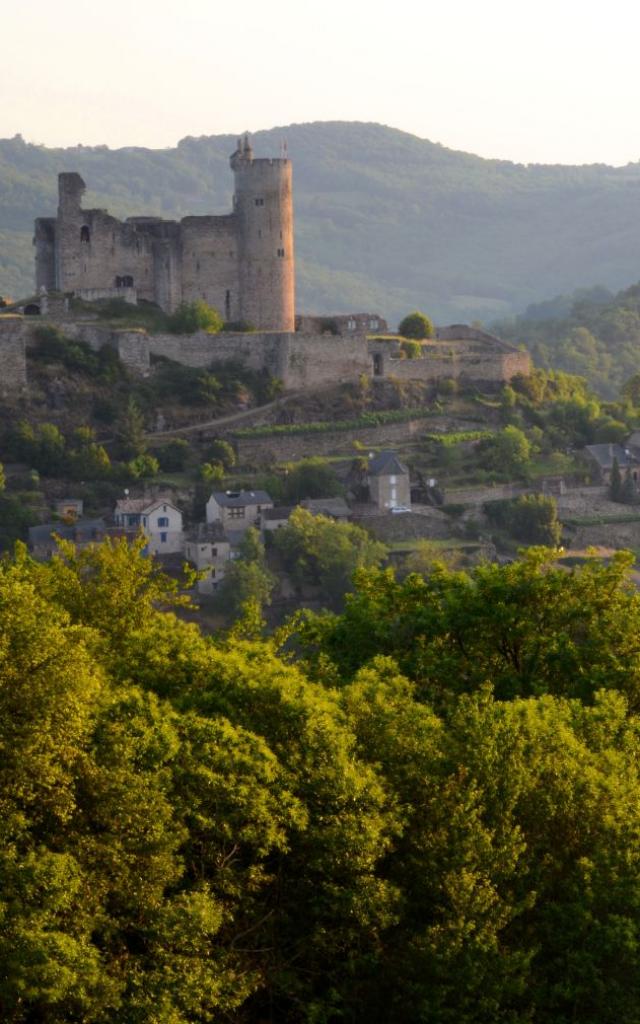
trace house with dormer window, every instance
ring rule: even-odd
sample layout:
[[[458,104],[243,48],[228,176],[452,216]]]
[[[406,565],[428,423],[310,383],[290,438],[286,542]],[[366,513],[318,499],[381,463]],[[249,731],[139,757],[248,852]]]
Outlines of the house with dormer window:
[[[206,520],[208,524],[221,523],[225,531],[243,532],[250,527],[260,527],[264,513],[269,509],[273,509],[273,501],[268,493],[260,490],[254,491],[213,491],[206,505]]]

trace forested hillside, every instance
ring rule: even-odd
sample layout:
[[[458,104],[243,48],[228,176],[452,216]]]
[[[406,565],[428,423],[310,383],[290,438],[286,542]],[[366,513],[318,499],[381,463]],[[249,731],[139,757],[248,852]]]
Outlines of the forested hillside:
[[[171,612],[177,590],[141,552],[120,541],[78,553],[68,546],[49,564],[34,563],[21,551],[0,563],[0,868],[2,876],[0,947],[0,1016],[4,1024],[390,1024],[636,1024],[640,997],[640,669],[637,650],[640,598],[625,582],[632,555],[570,571],[553,567],[554,553],[534,549],[511,566],[481,565],[469,575],[438,569],[397,582],[391,571],[361,570],[344,614],[298,617],[276,636],[265,640],[251,608],[230,634],[209,638]]]
[[[523,315],[493,326],[502,337],[526,344],[537,366],[555,368],[583,376],[600,396],[611,399],[619,393],[623,384],[637,373],[640,348],[640,283],[613,295],[602,286],[579,290],[570,295],[558,295],[554,299],[529,306]]]
[[[426,308],[439,322],[495,318],[515,313],[531,302],[596,281],[617,289],[637,277],[640,264],[640,167],[522,165],[476,157],[376,124],[332,122],[288,126],[254,134],[256,155],[277,155],[285,138],[294,163],[299,308],[309,311],[377,310],[394,322],[410,308]],[[55,214],[57,171],[79,170],[89,185],[88,204],[106,206],[117,215],[151,213],[171,216],[228,210],[233,186],[227,160],[236,140],[231,135],[184,139],[173,149],[158,151],[136,148],[111,151],[105,147],[83,147],[61,150],[27,144],[19,138],[0,142],[0,293],[23,294],[33,285],[32,228],[34,216]]]

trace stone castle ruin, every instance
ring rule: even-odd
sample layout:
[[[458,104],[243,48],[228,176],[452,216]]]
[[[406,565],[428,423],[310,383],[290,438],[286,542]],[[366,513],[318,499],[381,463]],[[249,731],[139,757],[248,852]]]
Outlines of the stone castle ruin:
[[[437,329],[435,338],[421,345],[418,357],[412,359],[396,336],[385,336],[386,324],[378,315],[295,316],[292,180],[290,159],[256,159],[246,135],[230,158],[236,184],[232,213],[221,216],[195,216],[172,222],[153,217],[132,217],[122,222],[101,209],[82,209],[84,182],[76,172],[60,174],[58,217],[37,219],[35,223],[36,296],[0,312],[1,394],[26,386],[26,350],[34,342],[33,327],[45,317],[70,337],[87,342],[96,350],[110,345],[133,372],[148,374],[153,356],[162,356],[195,368],[239,360],[249,367],[280,379],[288,391],[368,377],[433,382],[448,379],[493,387],[531,370],[528,354],[480,330],[462,324]],[[148,332],[101,322],[89,303],[112,298],[153,303],[170,313],[182,303],[203,300],[219,310],[229,325],[251,324],[254,329],[183,335]],[[85,299],[81,310],[74,310],[73,298]]]
[[[78,173],[59,174],[59,201],[57,218],[38,218],[35,223],[36,289],[69,293],[88,300],[122,298],[133,303],[140,299],[155,303],[169,313],[182,303],[203,300],[220,311],[226,321],[246,322],[265,330],[294,331],[294,250],[291,160],[287,159],[256,159],[246,135],[230,158],[236,186],[232,213],[220,216],[189,216],[177,221],[138,215],[122,222],[101,209],[82,209],[82,197],[87,187]]]

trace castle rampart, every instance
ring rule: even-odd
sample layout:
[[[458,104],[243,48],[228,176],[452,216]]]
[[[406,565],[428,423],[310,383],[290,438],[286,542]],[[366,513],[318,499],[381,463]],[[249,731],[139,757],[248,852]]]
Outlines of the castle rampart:
[[[402,358],[402,343],[394,338],[369,340],[362,334],[338,335],[272,331],[210,334],[205,332],[183,335],[165,333],[149,334],[143,329],[115,329],[95,321],[80,320],[63,314],[54,321],[65,335],[85,342],[97,350],[109,344],[117,351],[123,363],[135,372],[144,375],[150,373],[152,356],[160,356],[194,368],[206,368],[216,363],[239,362],[251,369],[281,380],[286,390],[305,390],[345,381],[357,381],[361,376],[421,381],[436,384],[446,378],[483,386],[500,386],[519,374],[530,374],[531,362],[528,354],[484,333],[465,328],[466,338],[436,339],[421,346],[422,358]],[[32,331],[43,320],[17,315],[0,315],[0,356],[3,361],[3,385],[11,390],[26,384],[25,348],[33,344]]]

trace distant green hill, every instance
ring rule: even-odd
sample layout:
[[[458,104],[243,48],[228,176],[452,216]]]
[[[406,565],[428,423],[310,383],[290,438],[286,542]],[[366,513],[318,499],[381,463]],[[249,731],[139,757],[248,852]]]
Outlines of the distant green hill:
[[[384,126],[363,123],[329,122],[289,126],[256,133],[252,138],[257,155],[278,154],[285,137],[294,166],[298,275],[298,308],[311,311],[377,310],[394,322],[408,309],[424,308],[440,322],[505,317],[547,295],[571,291],[585,282],[596,281],[616,289],[637,278],[640,268],[640,163],[625,167],[520,165],[461,153]],[[35,216],[55,214],[56,173],[62,170],[79,170],[90,188],[89,203],[108,207],[115,215],[153,213],[167,216],[224,211],[231,203],[232,180],[227,161],[236,139],[227,135],[184,139],[173,149],[78,147],[64,150],[26,144],[20,137],[0,142],[0,293],[19,295],[32,287],[32,224]]]

